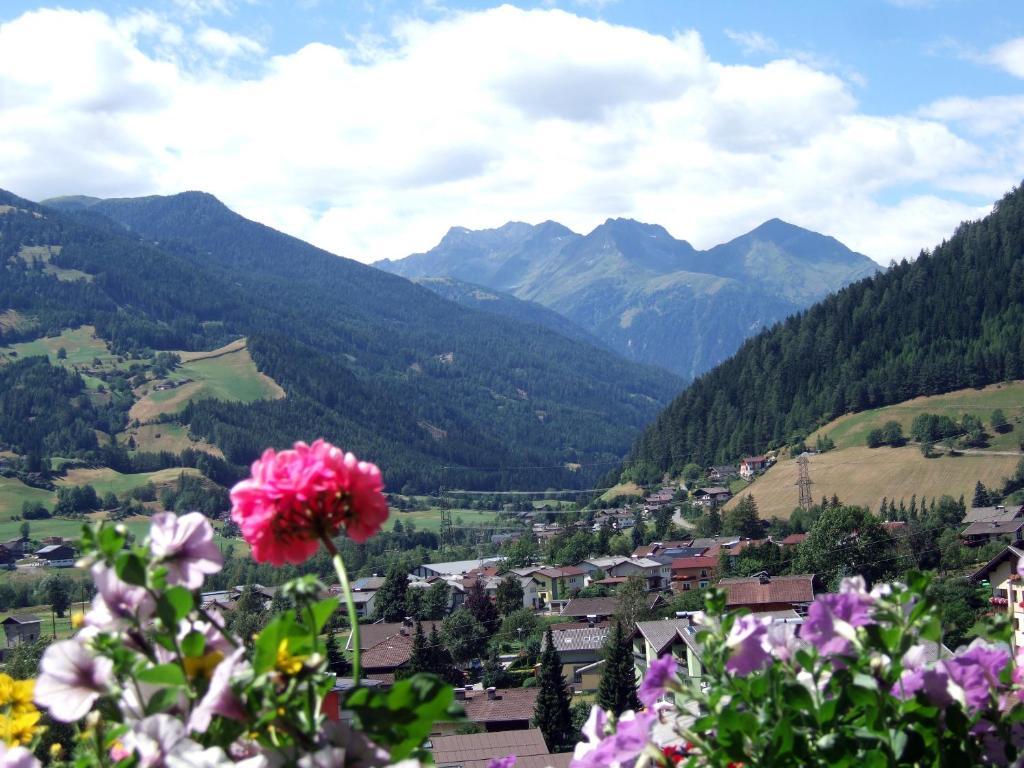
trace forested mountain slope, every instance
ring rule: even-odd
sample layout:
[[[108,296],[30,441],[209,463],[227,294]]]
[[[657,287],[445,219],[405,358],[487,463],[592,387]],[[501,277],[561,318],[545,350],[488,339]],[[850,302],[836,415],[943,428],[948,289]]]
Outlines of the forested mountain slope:
[[[433,250],[396,261],[381,261],[375,266],[412,278],[445,276],[499,290],[553,309],[630,359],[657,364],[690,379],[729,356],[745,338],[835,290],[878,269],[870,259],[852,251],[834,239],[774,219],[732,241],[703,252],[672,236],[662,227],[625,219],[610,219],[583,237],[552,221],[535,226],[513,221],[497,229],[477,231],[454,227]]]
[[[425,490],[441,485],[584,484],[599,470],[590,465],[622,455],[641,426],[679,389],[678,381],[542,327],[460,307],[408,281],[336,256],[238,216],[209,195],[190,193],[171,197],[98,202],[76,197],[64,212],[3,193],[0,197],[0,314],[12,309],[22,324],[2,329],[5,343],[90,323],[114,351],[214,349],[242,336],[258,368],[285,389],[285,399],[228,403],[212,399],[191,404],[178,417],[196,437],[211,441],[234,465],[248,462],[264,447],[322,435],[380,461],[396,491],[404,485]],[[24,258],[25,248],[45,248],[46,264]],[[568,462],[588,465],[581,473],[559,468]],[[505,467],[550,467],[520,472]]]
[[[695,381],[663,412],[635,445],[624,473],[629,477],[650,478],[693,462],[703,465],[724,462],[805,436],[810,430],[844,413],[893,404],[915,397],[1024,377],[1024,188],[1008,193],[985,219],[962,224],[950,239],[910,263],[904,262],[881,274],[860,281],[746,342],[733,357]]]

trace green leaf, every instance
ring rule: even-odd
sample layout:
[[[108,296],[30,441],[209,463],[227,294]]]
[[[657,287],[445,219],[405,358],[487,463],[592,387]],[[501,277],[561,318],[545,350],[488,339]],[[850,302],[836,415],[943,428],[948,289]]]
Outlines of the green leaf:
[[[253,666],[255,674],[259,675],[273,668],[276,663],[278,650],[282,641],[288,639],[290,644],[289,649],[292,654],[301,653],[304,646],[308,646],[308,631],[296,624],[294,611],[289,610],[282,613],[273,619],[258,635],[256,639]]]
[[[168,710],[172,707],[178,704],[181,694],[177,687],[159,688],[150,698],[146,705],[145,710],[147,715],[157,714]]]
[[[192,593],[184,587],[178,586],[171,588],[160,597],[157,607],[158,614],[170,627],[176,627],[179,622],[188,615],[194,606],[194,599]]]
[[[190,631],[184,638],[181,643],[182,651],[186,657],[196,658],[200,657],[204,654],[206,639],[202,633],[195,631]]]
[[[185,687],[187,683],[183,671],[178,665],[172,663],[168,663],[145,668],[136,674],[136,678],[141,682],[149,683],[157,685]]]
[[[123,581],[129,584],[140,586],[146,586],[146,570],[145,563],[139,555],[133,552],[123,552],[117,556],[115,563],[115,571],[118,577]]]
[[[118,531],[115,526],[108,525],[104,525],[100,527],[96,541],[96,545],[100,551],[107,557],[114,558],[123,549],[125,542],[125,536]]]
[[[371,739],[389,750],[392,761],[399,761],[417,751],[437,721],[449,718],[454,696],[452,689],[435,675],[420,673],[397,683],[386,692],[375,689],[359,688],[352,692],[345,701],[344,707],[354,712],[359,726]]]
[[[338,607],[339,603],[339,598],[328,598],[312,604],[308,609],[312,614],[314,624],[313,633],[319,635],[328,620]]]

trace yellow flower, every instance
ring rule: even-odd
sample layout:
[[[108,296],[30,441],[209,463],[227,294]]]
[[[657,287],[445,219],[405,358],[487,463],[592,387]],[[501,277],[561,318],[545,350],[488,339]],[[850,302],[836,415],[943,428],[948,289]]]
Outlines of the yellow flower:
[[[10,746],[28,745],[32,740],[37,730],[36,725],[42,715],[36,710],[22,714],[0,715],[0,738]]]
[[[52,759],[58,759],[61,755],[63,751],[63,745],[59,743],[52,743],[49,748],[49,753]]]
[[[191,678],[202,677],[205,679],[209,679],[217,665],[223,660],[224,656],[222,652],[218,651],[213,651],[200,657],[189,657],[185,658],[184,663],[186,674]]]
[[[70,622],[73,629],[78,629],[82,627],[84,623],[85,618],[85,614],[81,611],[76,611],[72,613],[70,618]]]
[[[289,640],[286,638],[280,641],[277,653],[276,669],[287,675],[296,675],[301,671],[305,657],[303,656],[292,655],[289,650]]]
[[[13,683],[9,701],[13,707],[13,711],[17,714],[21,714],[36,711],[33,701],[35,679],[28,679],[26,680],[18,680],[12,681]]]
[[[12,702],[14,685],[15,681],[7,674],[0,673],[0,706],[4,706],[9,704]]]

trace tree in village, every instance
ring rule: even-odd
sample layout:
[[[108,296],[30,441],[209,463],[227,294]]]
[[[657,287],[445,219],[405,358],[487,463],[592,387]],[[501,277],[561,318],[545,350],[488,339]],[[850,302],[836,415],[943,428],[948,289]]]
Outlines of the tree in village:
[[[739,501],[732,509],[725,512],[722,521],[722,529],[725,534],[754,539],[763,536],[763,526],[758,514],[757,506],[752,494],[748,494]]]
[[[656,539],[662,541],[671,538],[672,530],[672,522],[675,508],[671,505],[663,505],[654,514],[654,531]]]
[[[552,752],[562,751],[569,748],[575,740],[570,709],[570,695],[562,671],[561,663],[554,642],[552,631],[550,625],[546,632],[545,646],[541,655],[538,677],[538,693],[534,712],[533,725],[542,731],[548,748]]]
[[[395,562],[390,566],[383,583],[375,598],[374,621],[397,622],[403,620],[406,614],[407,605],[408,573],[400,562]]]
[[[327,662],[329,671],[340,677],[347,675],[351,670],[351,666],[340,647],[335,630],[332,628],[328,633],[326,643],[326,650]]]
[[[976,508],[992,506],[992,499],[990,493],[983,483],[979,480],[976,484],[972,501],[972,507]]]
[[[605,710],[619,715],[626,710],[639,710],[640,705],[636,693],[636,680],[631,646],[625,641],[622,622],[616,620],[606,642],[604,650],[604,667],[598,690],[596,703]]]
[[[716,507],[711,507],[708,511],[697,520],[696,527],[697,531],[700,536],[707,537],[717,536],[721,533],[723,521],[721,516]]]
[[[465,608],[460,608],[445,619],[442,624],[441,635],[445,646],[449,651],[454,661],[460,664],[465,664],[480,656],[487,644],[488,634],[483,625]]]
[[[619,588],[616,594],[618,605],[615,616],[625,627],[633,628],[638,621],[648,620],[652,617],[649,607],[649,598],[646,581],[642,577],[634,575],[629,577]]]
[[[610,517],[605,517],[599,529],[596,544],[596,553],[601,556],[609,555],[610,550],[610,544],[614,531]]]
[[[499,613],[503,616],[507,616],[512,613],[523,608],[524,591],[519,578],[514,575],[508,575],[498,585],[496,597],[496,606]]]
[[[990,422],[994,431],[998,433],[1004,433],[1010,431],[1011,426],[1007,420],[1002,409],[998,408],[991,413]]]
[[[462,672],[456,668],[452,655],[445,644],[442,636],[438,629],[438,624],[435,623],[427,640],[427,647],[429,654],[430,671],[437,675],[452,685],[461,685],[464,679]]]
[[[471,586],[467,593],[465,607],[484,628],[491,635],[497,628],[499,621],[498,610],[487,594],[482,581],[477,578]]]
[[[646,526],[643,519],[643,512],[638,509],[634,515],[634,525],[631,534],[632,545],[634,550],[646,543],[647,537],[647,533]]]
[[[70,607],[72,599],[71,592],[71,583],[69,579],[62,574],[54,574],[48,578],[44,584],[44,591],[47,601],[57,616],[62,618]]]
[[[424,591],[420,604],[419,618],[426,620],[441,620],[447,615],[450,602],[450,587],[446,581],[440,579]]]
[[[837,589],[842,576],[855,574],[862,575],[870,585],[888,575],[894,568],[895,562],[892,557],[895,547],[894,540],[875,515],[865,508],[828,503],[810,529],[806,541],[799,547],[792,572],[817,574],[828,589]]]

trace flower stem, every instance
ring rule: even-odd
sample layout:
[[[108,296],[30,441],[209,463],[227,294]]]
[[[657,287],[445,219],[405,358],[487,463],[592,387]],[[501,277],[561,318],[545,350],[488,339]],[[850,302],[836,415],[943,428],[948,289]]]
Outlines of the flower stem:
[[[361,657],[360,634],[358,619],[350,585],[345,565],[341,555],[330,536],[323,534],[321,538],[327,550],[332,555],[332,563],[339,579],[347,609],[351,635],[352,649],[354,687],[359,687],[361,680]]]

